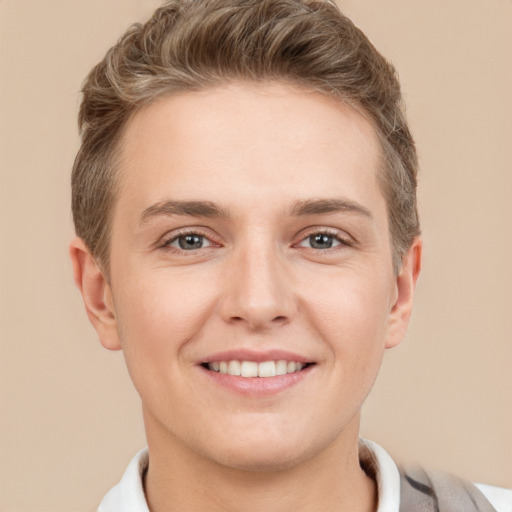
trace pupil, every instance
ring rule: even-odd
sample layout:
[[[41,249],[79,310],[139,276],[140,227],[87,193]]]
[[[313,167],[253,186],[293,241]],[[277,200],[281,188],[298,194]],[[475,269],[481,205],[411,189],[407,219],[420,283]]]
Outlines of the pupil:
[[[322,249],[331,248],[333,244],[333,240],[331,235],[325,234],[318,234],[310,236],[310,241],[311,245],[313,248]]]
[[[181,249],[189,250],[194,249],[198,249],[202,247],[203,237],[198,235],[186,235],[179,237],[179,245]]]

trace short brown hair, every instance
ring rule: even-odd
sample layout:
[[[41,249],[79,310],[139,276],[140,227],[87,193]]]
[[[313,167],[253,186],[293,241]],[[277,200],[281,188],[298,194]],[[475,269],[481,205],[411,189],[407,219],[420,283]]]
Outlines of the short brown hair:
[[[374,125],[382,146],[383,164],[379,179],[387,204],[396,271],[400,268],[401,258],[420,231],[416,203],[417,161],[415,145],[406,122],[398,79],[394,68],[374,47],[363,33],[329,0],[167,0],[146,23],[133,25],[120,40],[91,71],[83,84],[79,120],[82,142],[74,164],[72,176],[72,209],[76,231],[102,267],[108,273],[109,243],[112,212],[115,204],[118,176],[115,151],[127,122],[138,109],[164,95],[199,89],[230,81],[284,81],[332,96],[362,112]]]

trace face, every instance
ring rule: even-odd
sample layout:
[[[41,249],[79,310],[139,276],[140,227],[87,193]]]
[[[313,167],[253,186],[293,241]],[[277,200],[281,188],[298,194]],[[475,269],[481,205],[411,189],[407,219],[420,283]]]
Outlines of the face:
[[[407,324],[415,276],[407,259],[401,274],[394,275],[386,203],[378,185],[379,147],[371,125],[357,112],[322,95],[276,83],[267,85],[235,84],[163,98],[137,113],[126,129],[121,150],[121,186],[112,224],[110,285],[104,284],[104,317],[94,320],[104,346],[123,349],[129,371],[142,400],[148,436],[178,444],[196,455],[237,469],[291,467],[357,435],[360,408],[375,379],[385,348],[398,344]]]

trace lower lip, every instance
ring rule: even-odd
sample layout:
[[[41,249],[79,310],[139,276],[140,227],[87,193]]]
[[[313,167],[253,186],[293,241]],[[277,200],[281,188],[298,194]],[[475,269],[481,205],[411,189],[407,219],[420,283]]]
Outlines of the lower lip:
[[[299,371],[281,376],[269,377],[247,377],[235,376],[209,370],[201,366],[198,367],[211,379],[217,384],[237,393],[248,396],[268,396],[277,394],[303,381],[311,372],[315,365],[311,365]]]

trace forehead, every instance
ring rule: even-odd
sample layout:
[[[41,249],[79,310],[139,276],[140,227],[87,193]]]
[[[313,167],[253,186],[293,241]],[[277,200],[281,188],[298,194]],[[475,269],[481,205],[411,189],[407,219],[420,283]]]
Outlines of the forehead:
[[[377,177],[380,159],[380,148],[373,127],[363,116],[352,108],[322,94],[279,83],[254,84],[243,83],[226,85],[164,97],[137,112],[126,127],[121,146],[121,193],[118,201],[141,211],[153,203],[173,198],[192,200],[216,200],[217,195],[223,202],[249,204],[258,195],[268,204],[337,195],[372,203],[380,193]]]

